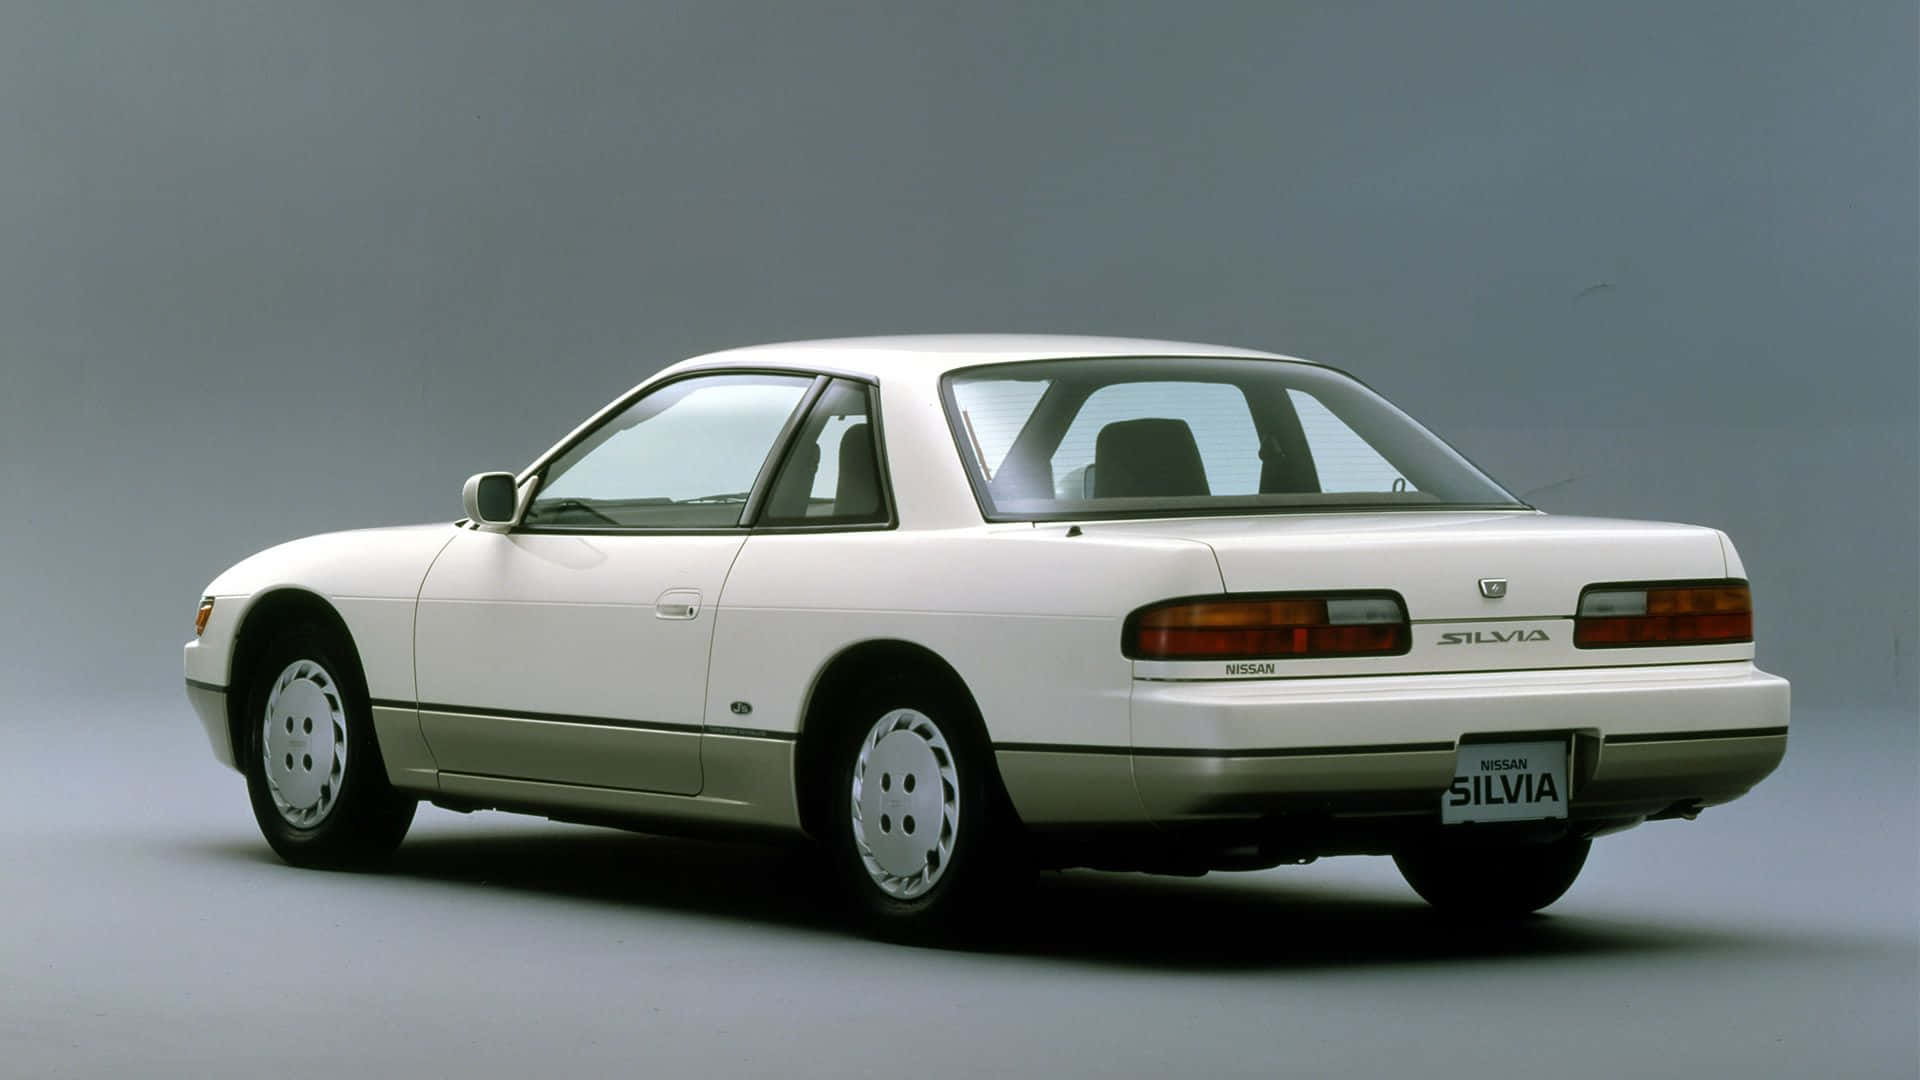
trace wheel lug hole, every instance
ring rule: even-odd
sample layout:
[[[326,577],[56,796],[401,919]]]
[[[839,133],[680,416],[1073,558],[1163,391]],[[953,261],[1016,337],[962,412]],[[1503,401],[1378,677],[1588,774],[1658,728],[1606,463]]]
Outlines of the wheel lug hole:
[[[908,773],[903,780],[903,791],[910,793],[914,791],[916,784],[914,775]]]
[[[883,773],[881,780],[881,787],[883,791],[891,791],[891,779],[890,774]]]
[[[890,816],[883,814],[880,820],[881,832],[890,834],[892,825]]]
[[[293,762],[292,755],[289,753],[285,755],[285,767],[290,771],[293,766]]]
[[[289,715],[285,721],[285,728],[288,734],[292,733],[293,727],[293,718]]]
[[[311,771],[312,767],[312,757],[309,755],[303,755],[303,768],[307,771]]]
[[[311,734],[313,727],[312,719],[309,717],[304,719],[303,724],[304,733]]]
[[[904,832],[910,835],[915,832],[915,820],[912,815],[907,815],[903,817],[902,824]]]

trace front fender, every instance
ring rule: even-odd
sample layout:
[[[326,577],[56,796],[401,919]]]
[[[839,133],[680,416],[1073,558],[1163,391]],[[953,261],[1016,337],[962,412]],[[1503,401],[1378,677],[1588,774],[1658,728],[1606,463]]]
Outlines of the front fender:
[[[330,605],[345,623],[363,662],[369,691],[374,698],[412,698],[414,691],[412,665],[412,620],[419,589],[432,562],[457,532],[454,526],[443,524],[337,532],[299,539],[255,553],[217,576],[204,592],[215,600],[205,631],[185,648],[185,674],[189,682],[222,689],[233,682],[232,659],[239,635],[253,606],[263,597],[287,589],[311,593]]]

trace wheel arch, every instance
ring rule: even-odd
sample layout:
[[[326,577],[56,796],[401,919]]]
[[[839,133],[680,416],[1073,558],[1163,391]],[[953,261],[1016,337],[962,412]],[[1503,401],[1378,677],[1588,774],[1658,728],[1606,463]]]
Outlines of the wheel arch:
[[[839,712],[877,679],[901,677],[924,680],[963,708],[966,721],[973,724],[987,750],[985,763],[989,782],[1004,806],[1011,811],[992,751],[992,740],[978,702],[960,674],[944,657],[926,646],[904,639],[871,639],[847,645],[825,662],[811,685],[803,708],[794,761],[796,803],[802,827],[809,836],[821,837],[828,812],[827,753]]]
[[[364,671],[351,630],[336,608],[321,595],[299,586],[282,586],[263,591],[251,600],[237,628],[229,661],[227,704],[229,744],[236,762],[244,761],[246,726],[255,664],[276,629],[302,620],[313,623],[340,643],[357,684],[364,693],[366,684]]]

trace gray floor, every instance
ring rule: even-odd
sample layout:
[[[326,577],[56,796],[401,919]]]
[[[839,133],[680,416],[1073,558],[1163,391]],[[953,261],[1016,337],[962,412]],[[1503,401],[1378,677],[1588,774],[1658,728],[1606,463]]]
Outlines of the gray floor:
[[[969,951],[891,947],[850,936],[817,908],[818,883],[805,861],[760,850],[693,844],[507,817],[425,811],[390,874],[304,873],[276,863],[254,832],[238,777],[212,764],[178,697],[103,706],[16,703],[0,754],[0,1075],[574,1075],[620,1071],[649,1076],[1041,1075],[1914,1076],[1918,1071],[1914,717],[1800,713],[1787,767],[1751,798],[1690,823],[1655,824],[1602,842],[1576,890],[1548,915],[1507,933],[1458,933],[1430,919],[1383,860],[1332,860],[1304,868],[1181,880],[1081,873],[1049,876],[1024,927]]]

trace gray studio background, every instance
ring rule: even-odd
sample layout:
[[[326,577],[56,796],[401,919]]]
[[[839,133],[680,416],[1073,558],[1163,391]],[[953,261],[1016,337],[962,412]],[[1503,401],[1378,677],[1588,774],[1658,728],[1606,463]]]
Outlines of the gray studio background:
[[[607,398],[685,354],[764,340],[896,331],[1073,331],[1177,337],[1286,350],[1358,372],[1547,510],[1705,522],[1731,531],[1757,584],[1763,663],[1792,677],[1801,702],[1914,706],[1917,356],[1915,21],[1912,5],[935,5],[931,4],[285,5],[0,5],[0,455],[13,510],[0,518],[7,569],[6,680],[22,690],[136,690],[171,681],[200,588],[225,565],[265,545],[323,529],[458,517],[458,484],[474,470],[518,467]]]
[[[0,3],[0,663],[0,1073],[284,1074],[598,1069],[803,1075],[909,1059],[928,1074],[1151,1072],[1369,1074],[1493,1062],[1483,1074],[1632,1075],[1915,1075],[1914,768],[1920,302],[1920,21],[1913,3],[391,3]],[[1548,511],[1704,522],[1730,531],[1756,584],[1762,665],[1795,681],[1795,745],[1779,778],[1726,811],[1613,839],[1556,915],[1501,943],[1434,933],[1380,860],[1177,883],[1070,874],[1046,888],[1034,938],[993,955],[900,953],[796,916],[756,857],[511,819],[425,813],[394,874],[374,879],[292,873],[263,856],[236,778],[213,765],[179,689],[179,657],[202,586],[225,566],[274,542],[329,529],[454,518],[468,473],[520,466],[608,398],[686,354],[771,339],[989,329],[1189,338],[1287,351],[1354,370]],[[850,1001],[909,1032],[877,1058]]]

